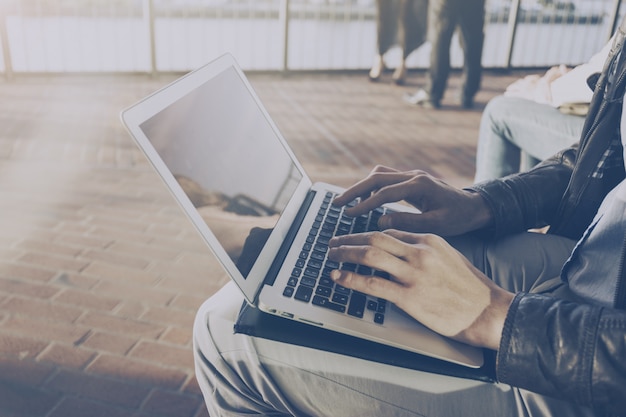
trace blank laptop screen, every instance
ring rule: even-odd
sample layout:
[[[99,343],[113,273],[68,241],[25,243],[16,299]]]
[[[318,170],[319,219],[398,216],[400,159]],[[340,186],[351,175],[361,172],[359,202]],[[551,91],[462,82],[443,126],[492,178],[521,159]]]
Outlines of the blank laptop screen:
[[[247,276],[247,267],[242,267],[239,259],[245,242],[253,228],[255,236],[264,236],[263,231],[271,230],[294,192],[302,176],[270,124],[234,68],[229,68],[142,123],[140,127],[211,230],[243,275]],[[245,263],[253,262],[258,253]]]

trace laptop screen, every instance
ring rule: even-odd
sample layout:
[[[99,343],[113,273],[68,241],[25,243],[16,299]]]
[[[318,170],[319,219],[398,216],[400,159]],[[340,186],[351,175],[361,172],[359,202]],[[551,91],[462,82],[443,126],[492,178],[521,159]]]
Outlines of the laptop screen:
[[[279,215],[290,200],[302,176],[266,118],[234,68],[230,67],[140,124],[141,129],[216,237],[245,278],[269,233],[275,225]]]

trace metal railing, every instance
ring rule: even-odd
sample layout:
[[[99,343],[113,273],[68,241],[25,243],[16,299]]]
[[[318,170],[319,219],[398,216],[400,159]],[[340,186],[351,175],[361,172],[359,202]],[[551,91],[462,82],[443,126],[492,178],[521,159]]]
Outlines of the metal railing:
[[[184,72],[195,68],[225,52],[233,53],[245,70],[348,70],[369,68],[376,51],[376,5],[374,0],[2,0],[0,7],[1,71],[8,77],[15,73],[68,72]],[[545,67],[558,64],[575,65],[585,61],[605,44],[623,14],[621,0],[487,0],[483,65],[488,68]],[[425,44],[410,55],[407,64],[413,68],[427,68],[429,44]],[[457,41],[453,43],[451,53],[453,67],[462,65],[462,53]],[[400,50],[392,50],[385,57],[392,68],[400,59]]]

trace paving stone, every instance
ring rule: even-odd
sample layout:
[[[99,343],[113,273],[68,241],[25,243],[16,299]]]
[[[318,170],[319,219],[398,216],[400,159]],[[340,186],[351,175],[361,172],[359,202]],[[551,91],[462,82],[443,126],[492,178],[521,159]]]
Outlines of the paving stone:
[[[88,336],[82,344],[82,346],[101,352],[113,353],[114,354],[124,355],[129,352],[132,347],[138,342],[138,338],[133,336],[130,337],[125,335],[121,335],[116,333],[109,333],[98,331],[94,331]]]
[[[96,352],[94,350],[84,349],[78,346],[55,343],[51,343],[37,358],[38,362],[52,364],[58,367],[77,369],[82,369],[96,356]]]

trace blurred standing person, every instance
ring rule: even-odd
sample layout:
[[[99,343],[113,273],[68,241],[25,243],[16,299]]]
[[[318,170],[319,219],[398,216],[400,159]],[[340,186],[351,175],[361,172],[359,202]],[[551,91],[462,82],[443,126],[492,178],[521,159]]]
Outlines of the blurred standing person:
[[[474,97],[480,87],[482,67],[481,61],[484,38],[485,0],[430,0],[428,8],[428,35],[432,48],[430,58],[429,79],[426,88],[419,90],[412,95],[408,95],[404,98],[410,103],[429,108],[439,108],[445,91],[450,70],[450,47],[454,31],[458,26],[464,57],[463,80],[460,101],[462,107],[468,109],[474,106]]]
[[[384,56],[394,45],[400,45],[402,52],[401,60],[392,77],[393,81],[399,85],[405,82],[407,70],[406,65],[406,58],[426,41],[428,0],[377,0],[377,54],[373,65],[369,73],[370,80],[378,81],[385,68]]]

